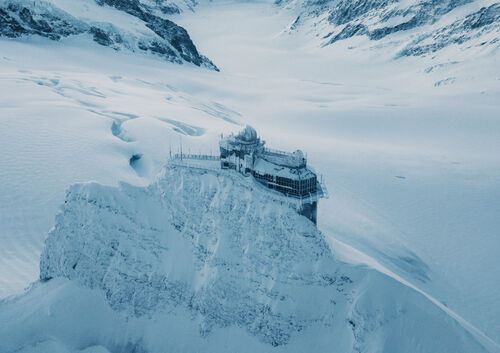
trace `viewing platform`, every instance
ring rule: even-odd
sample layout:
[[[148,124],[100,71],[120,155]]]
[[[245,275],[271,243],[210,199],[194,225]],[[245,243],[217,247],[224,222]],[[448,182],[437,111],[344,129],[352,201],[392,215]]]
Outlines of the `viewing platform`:
[[[264,147],[265,141],[260,140],[253,128],[247,126],[237,135],[232,134],[219,141],[220,155],[187,154],[179,153],[172,155],[169,161],[169,165],[207,170],[219,171],[224,170],[233,170],[246,177],[253,177],[256,183],[270,192],[275,193],[295,201],[298,213],[317,223],[317,206],[319,199],[328,197],[328,192],[322,178],[311,168],[307,167],[307,160],[302,151],[288,152],[271,149]]]

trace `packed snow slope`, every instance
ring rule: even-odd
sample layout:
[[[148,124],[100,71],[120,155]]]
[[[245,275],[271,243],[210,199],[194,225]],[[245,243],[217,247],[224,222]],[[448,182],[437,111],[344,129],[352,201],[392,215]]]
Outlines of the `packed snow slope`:
[[[445,352],[487,352],[470,332],[421,294],[376,271],[335,261],[324,236],[308,219],[299,215],[282,199],[256,186],[253,181],[234,172],[169,167],[148,188],[122,184],[118,187],[107,187],[95,183],[77,184],[69,188],[64,205],[46,242],[40,265],[41,282],[16,300],[0,302],[0,351],[5,352],[47,352],[88,350],[140,352],[199,351],[236,352]],[[85,314],[76,320],[75,313]]]
[[[122,181],[141,186],[149,184],[167,160],[170,145],[176,151],[181,141],[186,152],[216,152],[219,133],[238,130],[244,122],[253,125],[271,147],[292,151],[299,148],[308,153],[310,164],[323,173],[331,198],[320,202],[318,227],[331,244],[336,257],[352,263],[363,263],[410,285],[458,315],[494,341],[500,342],[498,291],[500,208],[500,157],[499,84],[498,53],[494,44],[479,46],[481,39],[473,38],[464,45],[453,43],[427,55],[397,56],[398,51],[415,32],[435,28],[424,25],[412,30],[395,32],[377,41],[361,34],[328,45],[306,26],[292,32],[287,29],[298,16],[297,7],[286,8],[267,2],[203,2],[192,11],[178,2],[181,14],[160,14],[152,2],[140,1],[150,14],[166,18],[186,29],[199,50],[215,62],[222,72],[166,62],[163,57],[102,46],[88,33],[52,39],[38,35],[0,38],[0,274],[0,297],[17,294],[39,277],[39,261],[45,239],[69,184],[93,180],[106,185],[117,185]],[[112,16],[126,16],[123,23],[136,20],[143,30],[146,22],[122,10],[89,2],[88,18],[105,11],[99,22],[122,23]],[[462,17],[489,5],[474,1],[457,8],[443,17],[464,10]],[[50,2],[85,23],[84,5],[78,12],[64,6],[82,2]],[[50,297],[46,289],[42,289],[32,301]],[[73,285],[57,293],[71,293]],[[486,36],[499,34],[485,31]]]

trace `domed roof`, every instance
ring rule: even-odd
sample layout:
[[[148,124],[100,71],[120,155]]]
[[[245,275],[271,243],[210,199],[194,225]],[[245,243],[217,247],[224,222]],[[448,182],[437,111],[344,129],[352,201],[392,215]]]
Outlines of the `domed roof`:
[[[253,129],[250,125],[246,125],[244,129],[237,135],[237,138],[247,142],[253,141],[257,139],[257,134],[254,128]]]
[[[302,151],[300,150],[295,150],[297,151],[293,152],[294,157],[298,160],[300,160],[300,161],[304,159],[304,155]]]

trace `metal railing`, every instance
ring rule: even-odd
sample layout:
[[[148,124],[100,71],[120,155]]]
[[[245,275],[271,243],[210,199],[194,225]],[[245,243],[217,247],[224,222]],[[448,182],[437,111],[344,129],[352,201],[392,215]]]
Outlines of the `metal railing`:
[[[185,159],[200,160],[220,160],[220,156],[213,155],[193,154],[175,153],[172,159],[176,160],[180,159],[181,160]]]
[[[218,173],[222,169],[218,166],[211,166],[199,164],[188,162],[185,160],[169,160],[168,165],[187,168],[197,169],[202,170],[217,171]]]
[[[219,172],[223,170],[220,165],[214,166],[197,163],[193,163],[192,161],[200,161],[204,160],[209,161],[220,161],[220,157],[212,155],[190,154],[183,154],[177,153],[169,160],[168,164],[181,167],[198,169],[201,170],[207,170]],[[323,180],[323,176],[314,172],[317,177],[317,183],[319,187],[315,193],[309,193],[305,195],[295,195],[291,193],[284,193],[267,187],[256,178],[252,176],[257,186],[271,192],[271,193],[301,201],[309,199],[325,198],[329,198],[328,190]],[[285,187],[284,185],[276,184],[276,186]]]
[[[266,152],[272,153],[280,155],[291,156],[293,157],[294,156],[293,152],[289,152],[276,149],[273,149],[265,147],[264,150]]]

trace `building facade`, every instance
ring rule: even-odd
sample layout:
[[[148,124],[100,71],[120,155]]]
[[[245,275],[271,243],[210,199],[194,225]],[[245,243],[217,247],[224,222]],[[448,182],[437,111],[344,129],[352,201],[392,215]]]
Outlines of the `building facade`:
[[[317,224],[317,216],[318,198],[325,196],[324,190],[316,175],[307,165],[307,161],[300,149],[291,153],[265,148],[265,142],[258,137],[256,132],[251,126],[247,126],[237,135],[232,134],[222,138],[219,144],[220,148],[220,160],[222,169],[233,169],[245,175],[251,175],[258,182],[269,189],[294,199],[297,205],[297,212]]]

